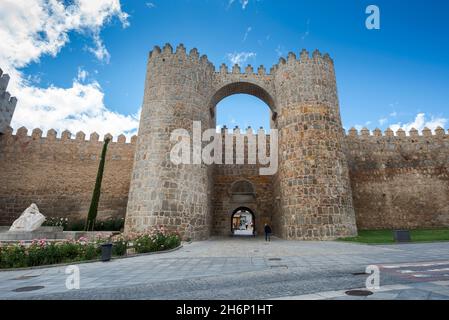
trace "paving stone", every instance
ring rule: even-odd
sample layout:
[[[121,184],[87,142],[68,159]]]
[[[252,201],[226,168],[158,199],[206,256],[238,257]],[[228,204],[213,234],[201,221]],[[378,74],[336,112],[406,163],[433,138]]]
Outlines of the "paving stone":
[[[414,290],[404,290],[399,293],[397,297],[397,299],[402,300],[427,300],[429,297],[431,293],[432,292],[416,289],[412,289]]]

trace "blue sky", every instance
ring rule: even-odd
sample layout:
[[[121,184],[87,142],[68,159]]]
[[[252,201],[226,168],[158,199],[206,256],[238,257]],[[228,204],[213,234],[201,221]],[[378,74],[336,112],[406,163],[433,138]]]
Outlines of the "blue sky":
[[[349,1],[328,0],[324,1],[216,0],[146,0],[100,0],[110,7],[101,7],[103,19],[91,20],[98,17],[92,9],[81,10],[85,0],[64,1],[81,9],[74,13],[86,18],[81,24],[65,24],[65,39],[47,39],[36,46],[54,46],[42,48],[36,54],[15,59],[11,44],[1,50],[12,50],[10,54],[0,58],[0,67],[22,80],[12,86],[11,93],[19,97],[18,112],[13,124],[17,127],[22,124],[49,129],[44,120],[60,131],[65,125],[73,132],[78,128],[91,131],[133,134],[137,122],[136,115],[142,103],[146,62],[149,51],[156,45],[184,43],[188,50],[195,47],[218,67],[223,62],[232,65],[231,60],[239,55],[243,65],[250,64],[256,67],[263,63],[268,69],[290,51],[297,53],[303,48],[328,52],[335,62],[343,124],[347,129],[353,126],[385,129],[389,126],[406,128],[443,125],[447,127],[449,116],[449,59],[449,24],[447,17],[449,2],[444,0],[422,1],[377,0],[373,1]],[[256,98],[241,95],[229,97],[220,103],[218,111],[219,124],[260,127],[269,127],[268,107]],[[365,26],[366,6],[376,4],[381,9],[381,30],[368,30]],[[17,26],[22,20],[14,21],[16,1],[4,0],[10,5],[0,4],[0,16],[7,16]],[[41,22],[41,28],[35,28],[34,36],[56,31]],[[81,97],[87,97],[90,110],[71,105],[82,103]],[[61,115],[50,117],[45,112],[58,112],[58,102],[65,108]],[[3,19],[3,29],[14,31]],[[15,52],[28,52],[29,48],[19,48]],[[43,1],[35,0],[36,6],[44,6]],[[35,117],[30,115],[31,111],[40,113]],[[30,35],[17,34],[18,38]]]

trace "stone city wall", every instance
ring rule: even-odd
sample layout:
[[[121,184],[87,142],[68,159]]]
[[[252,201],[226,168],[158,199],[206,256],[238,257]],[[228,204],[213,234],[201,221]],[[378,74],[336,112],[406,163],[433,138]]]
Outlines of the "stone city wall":
[[[421,136],[416,130],[412,130],[407,136],[404,130],[399,130],[396,134],[391,130],[387,130],[384,134],[379,130],[375,130],[372,135],[366,128],[360,134],[354,129],[350,130],[346,138],[347,152],[356,218],[358,229],[410,228],[424,228],[449,227],[449,136],[442,128],[438,128],[434,134],[428,129],[423,130]]]
[[[4,135],[0,135],[0,225],[9,225],[32,203],[36,203],[43,214],[48,217],[67,217],[71,220],[84,219],[87,215],[97,174],[103,143],[95,133],[90,136],[90,140],[86,141],[84,133],[79,132],[73,140],[69,131],[65,131],[60,138],[56,136],[56,131],[49,130],[46,137],[42,137],[42,131],[36,128],[29,137],[26,128],[20,128],[14,136],[9,127]],[[116,142],[109,143],[99,209],[99,219],[125,216],[136,138],[134,137],[131,143],[127,143],[125,136],[120,136]]]
[[[346,136],[345,151],[348,161],[358,229],[449,227],[449,134],[438,128],[435,133],[425,129],[421,135],[416,130],[407,134],[401,130],[394,134],[390,129],[383,133],[377,130],[371,133],[365,129],[360,133],[351,129]],[[0,225],[9,225],[34,201],[46,216],[78,218],[85,218],[89,207],[101,153],[102,143],[94,132],[88,141],[82,131],[73,139],[68,131],[56,138],[56,131],[50,130],[44,138],[38,128],[29,137],[26,128],[20,128],[14,136],[9,128],[0,138]],[[231,215],[236,208],[245,207],[252,210],[256,217],[256,230],[260,235],[264,222],[271,222],[276,230],[282,218],[276,212],[279,205],[279,192],[275,189],[277,176],[259,176],[259,165],[224,165],[213,167],[212,215],[212,235],[229,235],[231,227]],[[100,218],[125,216],[136,138],[129,144],[124,136],[109,144],[99,214]],[[238,181],[249,181],[254,187],[254,197],[233,196],[232,187]]]

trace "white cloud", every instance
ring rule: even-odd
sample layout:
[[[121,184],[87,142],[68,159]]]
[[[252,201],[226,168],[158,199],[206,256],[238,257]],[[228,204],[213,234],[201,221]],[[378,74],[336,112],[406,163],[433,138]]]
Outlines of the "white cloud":
[[[77,80],[81,82],[84,82],[88,76],[89,74],[89,72],[88,72],[82,68],[80,67],[79,66],[78,71]]]
[[[53,0],[1,0],[0,5],[0,67],[12,77],[8,89],[19,100],[12,122],[13,127],[25,126],[30,129],[39,127],[44,131],[53,128],[60,132],[67,129],[74,133],[81,130],[87,133],[95,131],[102,135],[108,133],[115,135],[123,133],[131,134],[135,132],[138,125],[137,115],[124,115],[108,110],[104,103],[104,94],[100,85],[95,80],[85,84],[89,73],[80,68],[70,88],[62,88],[52,86],[45,88],[39,87],[37,81],[31,81],[33,76],[23,74],[19,69],[38,61],[44,55],[57,56],[60,51],[69,41],[69,32],[76,32],[92,37],[94,47],[89,49],[100,61],[107,62],[110,56],[100,36],[101,29],[115,17],[121,21],[123,28],[128,26],[128,14],[122,11],[119,0],[74,0],[69,3]]]
[[[239,0],[239,2],[241,6],[242,9],[245,10],[249,3],[249,0]],[[228,4],[227,8],[229,9],[235,2],[235,0],[229,0],[228,3]],[[259,1],[261,0],[257,0],[255,1]]]
[[[392,130],[396,132],[400,128],[408,133],[412,128],[418,129],[416,130],[421,131],[426,127],[432,130],[434,130],[438,127],[446,128],[445,127],[448,122],[448,119],[439,117],[430,116],[430,119],[427,119],[425,113],[418,113],[413,121],[408,123],[402,123],[400,122],[389,126]]]
[[[371,121],[367,121],[367,123],[366,121],[364,125],[362,125],[358,124],[353,127],[358,131],[360,131],[365,128],[369,127],[372,123]],[[346,128],[345,129],[346,131]]]
[[[306,23],[306,31],[302,34],[301,39],[301,40],[305,40],[310,34],[310,19],[308,19]]]
[[[236,64],[241,65],[247,62],[248,60],[256,57],[256,53],[252,52],[239,52],[241,53],[234,52],[236,53],[231,53],[227,54],[227,58],[233,63],[231,64]]]
[[[156,8],[156,5],[152,2],[148,2],[147,1],[146,6],[151,9]]]
[[[53,128],[60,132],[67,129],[73,133],[80,131],[87,133],[95,131],[102,135],[110,133],[116,136],[122,133],[132,135],[138,125],[138,120],[136,115],[127,116],[108,110],[104,104],[104,95],[99,84],[95,82],[84,84],[80,83],[78,79],[74,79],[71,89],[52,87],[44,89],[31,86],[21,88],[21,95],[20,106],[16,110],[13,121],[13,127],[17,128],[21,126],[25,126],[30,129],[38,127],[45,131],[51,128]]]
[[[62,2],[54,0],[1,0],[0,5],[0,50],[0,62],[3,66],[6,62],[14,67],[22,67],[31,62],[38,61],[41,56],[47,54],[56,56],[60,50],[69,40],[68,32],[73,31],[90,34],[99,37],[99,33],[102,26],[114,17],[118,17],[124,27],[128,26],[128,15],[122,11],[119,0],[100,0],[96,1],[86,0],[74,0],[73,4],[65,6]]]
[[[388,121],[388,119],[386,118],[381,118],[380,120],[379,118],[379,123],[381,126],[385,125]]]
[[[278,56],[281,57],[284,55],[284,47],[283,47],[280,45],[278,45],[278,46],[275,50]]]
[[[104,62],[108,64],[110,60],[110,55],[108,51],[104,45],[101,38],[100,38],[99,34],[95,34],[93,38],[95,46],[95,47],[88,48],[88,51],[94,54],[97,59]]]
[[[248,27],[245,33],[242,41],[245,42],[247,39],[249,34],[252,30],[252,29],[251,25],[250,27]]]

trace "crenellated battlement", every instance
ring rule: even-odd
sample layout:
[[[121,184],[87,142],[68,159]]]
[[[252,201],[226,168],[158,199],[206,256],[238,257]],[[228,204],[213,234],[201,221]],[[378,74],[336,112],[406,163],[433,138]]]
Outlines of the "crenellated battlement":
[[[9,75],[3,73],[3,72],[0,68],[0,134],[2,134],[10,124],[17,104],[17,98],[11,97],[10,93],[6,91],[10,79]]]
[[[264,129],[266,128],[261,127],[257,130],[255,130],[251,127],[247,127],[246,129],[236,126],[232,129],[227,127],[228,126],[224,126],[220,129],[222,134],[233,135],[252,135],[256,136],[261,135],[270,136],[270,134]]]
[[[13,135],[13,129],[8,126],[5,130],[1,139],[5,141],[21,141],[25,140],[32,141],[37,141],[41,143],[52,142],[67,142],[90,143],[95,143],[100,142],[100,137],[98,133],[94,132],[89,135],[88,139],[86,139],[86,135],[83,131],[79,131],[74,135],[68,130],[63,131],[59,136],[55,129],[49,129],[47,132],[45,137],[43,137],[43,131],[39,128],[34,128],[29,135],[29,130],[25,127],[20,127]],[[112,144],[136,144],[137,136],[134,134],[128,142],[126,136],[122,134],[115,138],[110,134],[105,134],[103,138],[103,142],[106,138],[110,139]]]
[[[420,168],[439,168],[446,165],[449,160],[449,133],[439,126],[435,131],[425,128],[420,132],[414,128],[407,132],[402,129],[400,129],[395,132],[391,129],[386,129],[383,133],[380,129],[376,129],[371,133],[366,127],[359,132],[353,127],[346,136],[346,153],[351,171],[360,175],[364,171],[368,172],[368,176],[379,174],[384,174],[385,170],[420,170]]]
[[[298,57],[295,53],[291,52],[288,53],[287,58],[281,57],[278,63],[272,67],[276,70],[282,65],[299,63],[300,64],[314,64],[329,65],[333,65],[333,60],[331,59],[329,54],[323,54],[317,49],[313,51],[312,55],[310,55],[309,51],[303,48]]]
[[[217,75],[230,74],[253,75],[265,76],[268,75],[274,75],[281,65],[297,63],[302,64],[333,65],[333,61],[327,53],[323,54],[318,50],[314,50],[311,55],[305,48],[297,55],[291,51],[286,58],[280,57],[278,63],[272,66],[269,70],[263,65],[261,65],[256,69],[250,64],[245,67],[238,64],[232,66],[222,63],[218,68],[212,63],[208,59],[207,55],[200,55],[200,54],[197,48],[193,48],[187,54],[187,50],[183,44],[179,44],[175,49],[171,44],[167,43],[162,48],[159,46],[155,46],[149,54],[149,60],[155,62],[165,58],[177,58],[179,63],[184,63],[188,61],[205,65],[211,68]]]
[[[447,133],[442,127],[438,127],[433,131],[428,128],[425,128],[420,132],[416,129],[413,128],[408,132],[402,129],[398,129],[395,133],[390,127],[383,132],[377,128],[371,132],[368,128],[364,128],[359,132],[356,128],[352,128],[345,134],[349,138],[386,138],[407,138],[412,139],[418,137],[435,137],[440,138],[449,137],[449,129]]]
[[[229,74],[254,75],[259,76],[272,76],[276,73],[280,66],[288,64],[310,64],[333,65],[333,61],[327,53],[323,55],[321,53],[319,50],[315,50],[312,55],[304,48],[298,56],[292,52],[288,54],[287,58],[280,57],[278,63],[274,65],[269,69],[269,73],[264,65],[260,65],[257,70],[250,64],[245,67],[235,64],[230,68],[226,63],[222,63],[216,72],[216,74],[222,74],[220,75]]]
[[[149,62],[159,63],[168,61],[165,59],[169,59],[173,62],[180,63],[180,64],[191,63],[201,65],[211,71],[215,70],[214,66],[208,59],[207,55],[200,55],[197,48],[192,48],[188,54],[184,44],[179,44],[174,51],[172,44],[167,43],[163,47],[155,46],[149,54]]]
[[[256,71],[254,68],[251,64],[247,65],[242,71],[242,67],[240,65],[236,64],[233,65],[230,69],[227,64],[223,63],[222,63],[218,71],[215,71],[216,75],[230,75],[228,74],[240,75],[261,76],[270,76],[270,74],[268,74],[264,65],[260,65]]]
[[[69,142],[78,143],[92,143],[97,144],[103,141],[108,137],[111,141],[110,146],[115,144],[120,145],[135,145],[137,141],[137,135],[133,135],[129,140],[124,134],[114,137],[109,133],[104,135],[101,140],[98,133],[94,132],[87,136],[82,130],[73,135],[68,129],[59,134],[55,129],[48,129],[44,137],[43,132],[40,128],[36,128],[31,131],[25,127],[19,127],[13,135],[14,129],[8,126],[4,133],[0,138],[0,143],[10,144],[16,142],[22,143],[25,142],[30,143],[34,142],[43,143],[65,143]],[[243,129],[237,126],[233,129],[228,128],[225,126],[219,130],[223,136],[242,137],[254,136],[256,138],[261,135],[266,137],[268,144],[270,140],[270,134],[261,126],[257,131],[250,127]],[[236,140],[234,138],[234,145]],[[246,139],[245,144],[248,142]]]
[[[179,90],[186,92],[193,91],[208,99],[205,103],[210,114],[214,116],[216,104],[229,95],[240,93],[254,95],[269,105],[275,119],[280,112],[277,101],[280,99],[291,104],[291,95],[299,92],[295,99],[299,102],[306,102],[318,100],[335,107],[338,103],[337,98],[333,62],[328,54],[322,54],[317,50],[311,53],[304,49],[298,54],[291,52],[285,58],[281,57],[278,63],[272,66],[269,70],[264,65],[256,66],[249,64],[245,67],[238,64],[230,66],[223,62],[218,68],[210,62],[206,55],[201,55],[195,47],[188,52],[182,43],[175,48],[168,43],[162,47],[157,46],[149,53],[147,80],[147,87],[156,100],[162,100],[162,97],[155,97],[163,92],[170,92],[175,96]],[[198,114],[206,115],[206,110],[198,110]],[[175,88],[182,85],[182,89]]]
[[[348,161],[352,172],[360,172],[364,170],[371,175],[376,174],[376,170],[380,170],[380,174],[384,174],[385,170],[418,170],[421,168],[436,168],[445,167],[449,159],[449,133],[439,126],[435,131],[425,128],[420,132],[415,129],[411,129],[407,134],[403,129],[399,129],[395,133],[392,129],[388,129],[383,132],[379,129],[374,130],[372,133],[366,128],[359,133],[355,128],[351,129],[346,137],[346,148]]]

